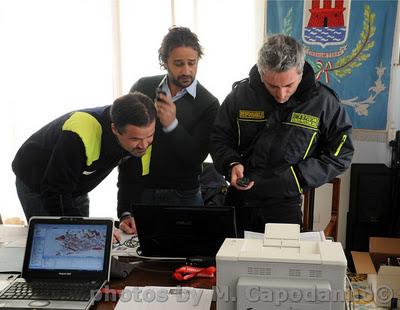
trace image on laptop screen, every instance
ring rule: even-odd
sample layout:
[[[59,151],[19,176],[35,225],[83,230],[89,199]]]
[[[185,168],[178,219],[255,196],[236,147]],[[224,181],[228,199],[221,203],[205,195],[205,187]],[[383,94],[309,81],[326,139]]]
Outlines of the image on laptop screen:
[[[33,234],[32,243],[28,268],[32,270],[71,270],[102,271],[103,269],[107,231],[107,225],[64,224],[43,224],[39,223],[35,225]]]
[[[59,217],[48,217],[34,216],[29,220],[28,235],[21,277],[17,279],[0,294],[0,308],[15,309],[36,309],[40,308],[47,309],[72,310],[87,310],[94,303],[96,295],[110,278],[111,246],[114,222],[112,218]]]

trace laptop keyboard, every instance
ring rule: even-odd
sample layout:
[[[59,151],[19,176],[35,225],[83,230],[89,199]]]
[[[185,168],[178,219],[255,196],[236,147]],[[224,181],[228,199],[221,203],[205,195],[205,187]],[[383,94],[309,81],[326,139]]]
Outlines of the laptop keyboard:
[[[7,290],[1,293],[0,299],[21,299],[44,300],[55,300],[78,301],[88,301],[91,297],[91,292],[93,289],[92,296],[100,286],[98,285],[90,283],[77,283],[41,282],[14,282]]]

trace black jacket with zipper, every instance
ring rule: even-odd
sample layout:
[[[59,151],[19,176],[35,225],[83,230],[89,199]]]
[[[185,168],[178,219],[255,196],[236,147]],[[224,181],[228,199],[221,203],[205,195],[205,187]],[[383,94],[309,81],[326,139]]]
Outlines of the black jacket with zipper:
[[[121,147],[111,129],[110,106],[105,106],[68,113],[54,120],[29,137],[17,152],[12,164],[12,169],[18,178],[33,191],[41,195],[42,202],[49,215],[79,215],[71,213],[73,198],[87,193],[97,186],[124,158],[131,157],[129,153]]]
[[[235,83],[233,89],[222,104],[216,119],[211,139],[211,152],[216,168],[229,179],[229,163],[240,162],[245,166],[244,174],[256,182],[254,187],[245,194],[253,200],[282,199],[299,196],[303,191],[320,186],[345,171],[350,165],[354,149],[351,140],[351,123],[344,108],[333,91],[315,80],[313,70],[309,64],[305,63],[302,79],[296,91],[285,104],[279,104],[268,92],[261,80],[256,65],[252,68],[248,78]]]

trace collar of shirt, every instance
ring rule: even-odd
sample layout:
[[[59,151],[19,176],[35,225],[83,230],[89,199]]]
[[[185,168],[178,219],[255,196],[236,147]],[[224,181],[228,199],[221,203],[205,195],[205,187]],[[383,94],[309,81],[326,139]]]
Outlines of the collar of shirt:
[[[173,98],[172,96],[172,101],[175,101],[181,98],[187,93],[193,97],[194,98],[196,98],[197,84],[198,83],[197,79],[195,79],[190,86],[187,87],[178,92]],[[169,96],[171,96],[171,94],[170,90],[168,86],[167,80],[166,78],[164,82],[162,85],[162,90]]]

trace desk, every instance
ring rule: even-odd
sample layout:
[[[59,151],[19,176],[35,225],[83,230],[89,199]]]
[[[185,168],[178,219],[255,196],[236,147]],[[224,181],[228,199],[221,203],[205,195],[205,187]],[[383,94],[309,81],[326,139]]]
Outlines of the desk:
[[[216,278],[194,278],[188,281],[182,282],[174,280],[171,276],[173,271],[182,265],[179,263],[152,261],[144,261],[137,264],[132,272],[126,279],[120,280],[111,280],[110,288],[118,289],[122,289],[126,286],[188,286],[198,288],[211,288],[216,285]],[[372,295],[368,288],[366,276],[360,275],[349,275],[352,282],[355,294],[355,309],[363,310],[378,309],[385,309],[376,307],[373,301]],[[23,247],[27,229],[22,227],[16,227],[0,225],[0,248],[9,245]],[[103,310],[114,309],[117,302],[105,302],[103,301],[95,304],[92,308],[94,310]],[[210,310],[216,310],[216,303],[212,302]]]
[[[216,285],[216,279],[214,278],[209,279],[205,278],[194,278],[188,281],[180,282],[172,279],[171,275],[173,270],[181,265],[179,263],[148,261],[144,261],[139,263],[128,277],[122,280],[112,280],[110,284],[110,288],[118,289],[122,289],[126,286],[187,286],[199,288],[211,288]],[[361,275],[351,274],[349,275],[354,291],[354,299],[355,309],[362,310],[383,310],[386,309],[375,306],[372,294],[368,287],[366,275]],[[96,304],[91,308],[97,310],[107,310],[115,308],[116,302],[107,302],[103,301]],[[216,303],[212,302],[210,310],[216,310]]]
[[[115,280],[111,279],[109,287],[116,289],[122,289],[126,286],[169,286],[173,287],[180,286],[188,286],[198,288],[212,288],[216,283],[215,278],[194,278],[184,282],[180,282],[172,279],[172,272],[177,268],[183,265],[182,263],[172,262],[148,261],[142,261],[137,264],[134,269],[126,279],[120,280]],[[20,257],[18,257],[19,265],[17,270],[21,270],[23,256],[27,235],[27,227],[6,225],[0,224],[0,252],[3,247],[16,247],[21,249]],[[96,303],[92,308],[102,310],[115,308],[116,302],[103,302]],[[211,307],[212,310],[217,309],[214,301]],[[129,258],[121,258],[122,261]],[[1,271],[9,271],[8,270],[0,270]]]
[[[378,310],[376,309],[383,310],[388,308],[377,307],[374,302],[373,294],[369,288],[366,275],[356,274],[348,274],[349,278],[352,284],[354,293],[354,301],[355,309],[360,310],[372,310],[370,309]]]
[[[110,284],[110,288],[117,289],[122,289],[126,286],[188,286],[198,288],[211,288],[216,285],[216,278],[194,278],[187,281],[181,282],[172,279],[171,275],[174,270],[182,265],[181,263],[177,263],[153,261],[144,261],[137,264],[134,269],[126,279],[120,280],[111,280]],[[103,301],[95,304],[91,309],[102,310],[114,309],[116,302],[107,302]],[[216,303],[212,301],[211,310],[216,310]]]

